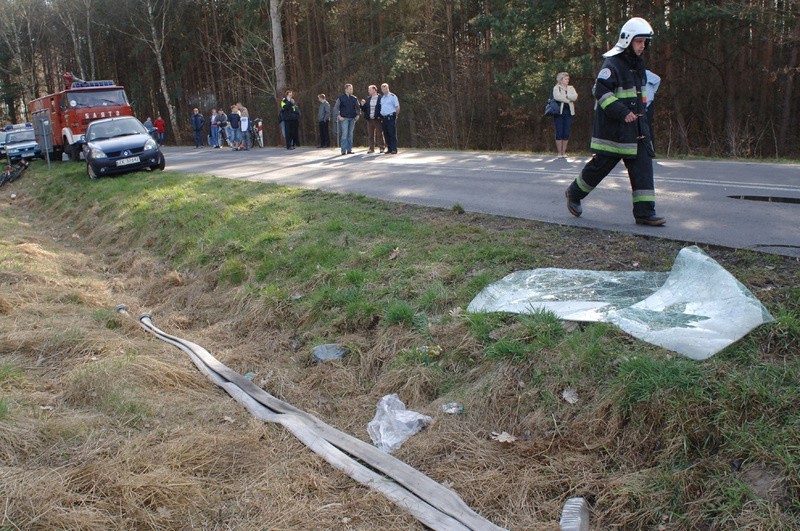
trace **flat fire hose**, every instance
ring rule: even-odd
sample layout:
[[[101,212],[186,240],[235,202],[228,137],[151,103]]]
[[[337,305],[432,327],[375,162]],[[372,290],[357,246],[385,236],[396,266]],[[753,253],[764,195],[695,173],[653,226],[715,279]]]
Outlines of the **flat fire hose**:
[[[192,342],[166,333],[152,324],[150,313],[141,313],[138,318],[140,326],[160,339],[179,348],[187,354],[197,368],[215,384],[223,389],[254,416],[262,420],[281,424],[315,453],[359,483],[378,491],[429,528],[436,530],[498,530],[502,529],[476,513],[454,492],[398,459],[357,438],[336,429],[313,416],[271,395],[243,376],[228,368],[202,347]],[[117,305],[117,311],[132,318],[124,305]]]

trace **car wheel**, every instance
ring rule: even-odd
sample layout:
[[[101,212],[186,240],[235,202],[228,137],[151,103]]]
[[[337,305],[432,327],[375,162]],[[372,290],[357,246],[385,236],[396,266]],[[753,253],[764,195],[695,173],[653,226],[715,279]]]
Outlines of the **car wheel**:
[[[78,146],[71,146],[65,149],[65,151],[68,155],[70,161],[76,162],[80,162],[81,154],[81,148]]]
[[[161,155],[160,153],[160,159],[158,167],[158,169],[162,171],[165,169],[165,165],[166,163],[165,158],[162,153]]]
[[[91,164],[91,163],[87,162],[87,174],[90,179],[94,180],[98,179],[98,177]]]

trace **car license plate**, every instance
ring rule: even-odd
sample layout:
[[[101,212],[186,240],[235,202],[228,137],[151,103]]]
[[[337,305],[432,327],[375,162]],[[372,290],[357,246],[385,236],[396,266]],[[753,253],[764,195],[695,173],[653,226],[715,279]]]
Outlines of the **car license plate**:
[[[33,153],[25,153],[21,155],[23,159],[24,158],[32,158],[36,155]]]
[[[139,163],[140,161],[140,157],[136,156],[137,157],[131,157],[123,159],[117,160],[116,163],[117,166],[129,165],[130,164]]]

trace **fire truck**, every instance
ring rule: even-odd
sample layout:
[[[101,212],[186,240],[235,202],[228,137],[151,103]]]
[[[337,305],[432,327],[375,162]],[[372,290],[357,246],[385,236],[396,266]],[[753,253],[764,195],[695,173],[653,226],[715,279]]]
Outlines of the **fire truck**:
[[[85,140],[85,134],[88,124],[95,120],[121,116],[132,116],[133,112],[124,89],[110,80],[86,81],[77,78],[69,73],[63,75],[64,83],[64,90],[34,100],[29,104],[37,140],[52,160],[62,161],[62,154],[67,154],[71,161],[79,161]]]

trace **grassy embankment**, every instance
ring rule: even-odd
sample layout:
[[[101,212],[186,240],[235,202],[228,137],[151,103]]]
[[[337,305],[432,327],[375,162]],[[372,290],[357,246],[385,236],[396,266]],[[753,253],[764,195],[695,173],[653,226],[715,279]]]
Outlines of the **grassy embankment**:
[[[594,520],[601,528],[800,528],[800,263],[789,258],[715,248],[705,250],[757,295],[779,321],[760,328],[707,362],[694,362],[633,339],[608,324],[565,324],[548,315],[469,315],[462,310],[482,287],[514,270],[551,267],[623,270],[668,270],[682,243],[379,202],[364,198],[172,173],[137,174],[90,183],[82,165],[56,165],[50,174],[40,164],[2,194],[0,250],[0,491],[5,504],[0,528],[150,526],[395,529],[415,525],[406,515],[312,457],[280,430],[251,420],[194,370],[179,352],[148,337],[111,310],[116,302],[152,312],[157,326],[204,345],[236,371],[255,373],[254,380],[270,392],[363,439],[379,396],[397,391],[409,408],[435,416],[432,427],[408,441],[396,455],[456,490],[475,509],[498,524],[514,528],[550,527],[567,496],[585,495],[595,503]],[[352,351],[344,361],[312,366],[308,350],[316,344],[339,341]],[[442,416],[438,405],[453,400],[464,404],[464,415]],[[519,440],[507,446],[489,439],[491,431],[513,433]],[[560,397],[565,388],[575,388],[580,401],[572,406]]]

